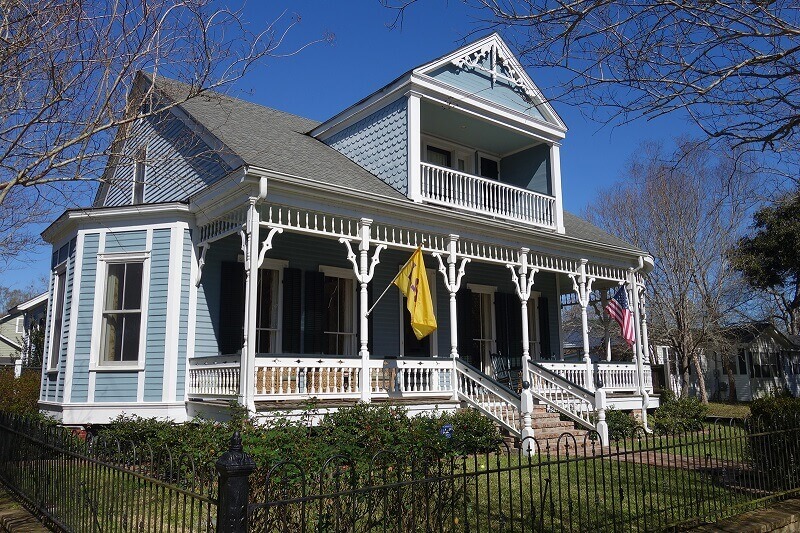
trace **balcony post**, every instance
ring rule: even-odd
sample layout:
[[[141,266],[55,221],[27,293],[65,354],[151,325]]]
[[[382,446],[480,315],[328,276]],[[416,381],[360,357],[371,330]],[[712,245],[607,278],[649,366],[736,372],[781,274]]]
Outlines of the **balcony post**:
[[[522,378],[524,382],[529,379],[530,345],[530,335],[528,321],[528,302],[530,297],[535,275],[538,271],[538,268],[530,268],[529,261],[529,249],[524,247],[520,249],[520,261],[518,269],[519,276],[515,270],[515,265],[509,264],[506,265],[511,272],[516,291],[521,303],[522,333]]]
[[[560,157],[560,147],[557,143],[553,143],[550,148],[551,179],[552,185],[552,193],[555,199],[555,205],[554,222],[558,233],[564,233],[563,208],[563,201],[561,180]]]
[[[470,260],[469,258],[463,258],[457,272],[456,267],[458,258],[457,253],[457,244],[459,236],[455,234],[450,234],[448,238],[448,249],[447,264],[446,268],[440,254],[436,253],[431,254],[438,260],[439,266],[439,271],[443,278],[445,287],[449,293],[450,335],[450,341],[451,347],[450,356],[453,363],[452,376],[452,380],[453,400],[458,400],[458,389],[457,370],[455,367],[456,361],[459,357],[458,350],[457,298],[457,293],[460,288],[466,265]]]
[[[407,93],[408,103],[407,111],[408,115],[408,143],[407,147],[408,183],[408,198],[415,202],[422,202],[421,185],[421,136],[420,97],[418,93],[412,92]]]

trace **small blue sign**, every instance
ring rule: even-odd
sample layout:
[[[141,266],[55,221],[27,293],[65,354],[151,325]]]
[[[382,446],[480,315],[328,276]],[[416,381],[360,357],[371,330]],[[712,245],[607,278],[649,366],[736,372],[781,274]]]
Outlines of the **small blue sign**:
[[[440,429],[440,435],[445,437],[449,439],[452,438],[453,434],[453,428],[452,424],[444,424]]]

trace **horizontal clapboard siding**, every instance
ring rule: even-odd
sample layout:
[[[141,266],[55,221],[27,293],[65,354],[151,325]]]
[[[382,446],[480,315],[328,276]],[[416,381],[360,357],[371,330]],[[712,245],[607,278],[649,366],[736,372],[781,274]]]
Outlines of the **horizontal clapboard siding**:
[[[192,238],[190,230],[185,230],[183,240],[182,263],[183,261],[180,297],[180,310],[178,334],[178,355],[176,379],[176,398],[183,398],[185,390],[186,368],[189,310],[189,303],[191,284]]]
[[[138,380],[138,372],[98,372],[96,377],[95,386],[95,402],[99,403],[108,402],[135,402],[137,398]]]
[[[150,279],[147,315],[147,327],[145,356],[145,378],[144,401],[161,401],[163,392],[164,362],[166,341],[167,301],[169,281],[170,241],[171,229],[158,229],[153,231],[150,267]]]
[[[146,147],[144,203],[180,201],[220,178],[232,170],[218,153],[211,149],[188,127],[171,113],[161,115],[139,120],[132,129],[129,142],[110,181],[109,190],[103,205],[108,206],[129,205],[132,201],[132,187],[136,153],[141,147]]]
[[[82,254],[82,267],[76,325],[75,350],[71,398],[72,402],[86,402],[88,395],[88,389],[89,367],[93,321],[94,294],[96,289],[97,255],[99,249],[100,235],[96,233],[87,233],[84,237],[84,244]]]
[[[147,234],[146,230],[138,230],[134,231],[108,231],[105,238],[105,253],[111,253],[137,252],[146,250],[146,240]]]

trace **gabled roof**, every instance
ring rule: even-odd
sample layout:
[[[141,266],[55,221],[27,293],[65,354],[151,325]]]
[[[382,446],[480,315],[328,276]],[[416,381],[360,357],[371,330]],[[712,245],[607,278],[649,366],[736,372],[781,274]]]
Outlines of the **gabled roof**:
[[[411,203],[407,197],[339,152],[307,133],[317,126],[319,122],[212,91],[207,91],[177,105],[178,110],[186,114],[191,121],[218,140],[231,157],[240,159],[243,165],[257,167],[285,175],[305,178],[347,189],[356,190]],[[611,235],[583,219],[564,211],[565,236],[623,248],[643,253],[628,243]],[[153,82],[162,95],[174,101],[183,101],[192,87],[180,82],[159,76],[141,74]]]
[[[492,78],[493,82],[498,80],[504,82],[518,90],[529,101],[530,105],[538,110],[547,121],[555,125],[561,129],[566,130],[566,125],[550,104],[511,51],[499,34],[496,32],[472,42],[456,50],[418,67],[411,71],[417,74],[429,75],[442,68],[452,65],[463,71],[471,70],[482,73]],[[484,66],[488,61],[490,68]]]
[[[292,176],[302,176],[338,186],[404,199],[402,194],[342,154],[307,134],[319,122],[218,93],[209,91],[182,103],[179,107],[220,141],[246,164]],[[180,100],[184,98],[190,88],[185,84],[159,76],[155,79],[156,87],[169,98]]]
[[[724,333],[726,337],[739,344],[750,344],[766,333],[787,345],[795,344],[789,338],[778,330],[770,322],[752,322],[750,323],[737,324],[725,328]]]

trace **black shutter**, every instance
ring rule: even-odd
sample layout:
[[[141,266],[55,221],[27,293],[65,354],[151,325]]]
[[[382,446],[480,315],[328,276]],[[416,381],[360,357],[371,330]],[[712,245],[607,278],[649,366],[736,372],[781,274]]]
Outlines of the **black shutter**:
[[[516,368],[521,365],[522,345],[522,327],[521,304],[517,295],[497,292],[495,296],[495,305],[497,337],[496,342],[498,351],[510,359],[512,367]]]
[[[476,329],[477,319],[473,315],[472,302],[473,294],[469,289],[463,288],[457,294],[457,317],[458,345],[459,357],[469,364],[478,367],[480,366],[478,350],[473,340]]]
[[[494,296],[495,306],[496,342],[498,353],[508,356],[510,347],[510,340],[508,335],[509,319],[510,319],[508,306],[509,294],[497,292]]]
[[[219,329],[219,349],[222,354],[232,354],[242,350],[244,338],[245,275],[244,264],[237,262],[221,262],[221,269]]]
[[[283,271],[283,290],[282,337],[282,352],[289,353],[299,354],[301,350],[301,270],[294,268],[285,268]]]
[[[368,350],[370,354],[374,354],[374,316],[370,315],[368,318]],[[370,308],[373,304],[373,284],[369,283],[367,288],[368,296],[368,304]],[[360,323],[360,316],[364,311],[359,308],[357,316],[359,317],[359,325]],[[354,305],[358,306],[360,300],[357,299]],[[360,343],[359,346],[360,349]]]
[[[538,313],[539,323],[540,343],[541,353],[543,359],[548,359],[552,356],[549,312],[548,299],[540,296],[538,299]]]
[[[303,352],[309,354],[317,354],[323,352],[324,335],[324,315],[325,311],[324,290],[324,274],[320,272],[306,271],[305,276],[305,290],[304,331],[304,348]]]

